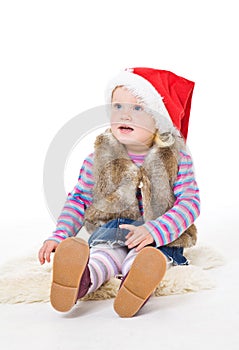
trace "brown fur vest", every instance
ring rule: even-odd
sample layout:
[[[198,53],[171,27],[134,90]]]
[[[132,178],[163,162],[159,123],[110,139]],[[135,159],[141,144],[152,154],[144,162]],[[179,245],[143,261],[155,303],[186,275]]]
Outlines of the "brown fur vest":
[[[93,190],[93,203],[90,207],[86,209],[85,218],[85,225],[88,232],[92,233],[96,228],[109,221],[118,218],[129,218],[135,220],[142,218],[139,209],[138,201],[136,197],[136,192],[140,187],[142,196],[144,212],[144,221],[153,220],[162,215],[173,206],[175,199],[173,191],[173,185],[176,179],[178,170],[179,151],[184,146],[178,137],[175,141],[174,145],[170,147],[160,148],[155,144],[149,151],[141,167],[137,167],[129,157],[124,146],[118,142],[109,129],[96,138],[94,155],[93,174],[95,183]],[[177,239],[168,246],[187,247],[193,246],[196,242],[196,226],[193,224]]]

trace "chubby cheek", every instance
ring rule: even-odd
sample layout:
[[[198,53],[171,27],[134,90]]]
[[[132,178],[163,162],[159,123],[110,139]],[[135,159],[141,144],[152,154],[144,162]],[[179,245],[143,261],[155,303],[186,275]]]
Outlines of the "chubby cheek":
[[[115,113],[112,113],[110,117],[110,123],[113,124],[120,123],[120,118],[117,116],[113,114]]]
[[[154,133],[153,131],[142,128],[137,128],[139,129],[135,130],[135,138],[142,142],[153,139],[154,137]]]
[[[110,122],[111,126],[111,130],[114,136],[116,136],[119,132],[118,128],[119,126],[120,121],[118,120],[119,119],[113,116],[111,116]]]
[[[117,126],[111,123],[111,130],[114,136],[117,136]]]
[[[151,116],[147,115],[141,122],[138,126],[142,129],[142,132],[149,133],[155,133],[156,131],[156,127],[155,122],[153,118]]]

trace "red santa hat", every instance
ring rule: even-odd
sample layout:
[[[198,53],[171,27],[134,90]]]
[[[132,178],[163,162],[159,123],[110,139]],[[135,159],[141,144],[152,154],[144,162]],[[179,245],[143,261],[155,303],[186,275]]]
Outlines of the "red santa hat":
[[[192,96],[194,87],[194,83],[169,71],[150,68],[130,68],[122,72],[109,82],[107,89],[106,96],[107,103],[111,103],[112,93],[117,86],[124,86],[143,102],[145,106],[151,110],[157,125],[160,130],[160,118],[165,117],[168,123],[174,125],[181,133],[186,140],[187,136],[190,113]]]

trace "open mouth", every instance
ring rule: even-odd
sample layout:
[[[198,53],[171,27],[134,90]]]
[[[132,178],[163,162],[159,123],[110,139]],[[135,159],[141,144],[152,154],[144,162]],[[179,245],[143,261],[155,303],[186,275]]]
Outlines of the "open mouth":
[[[131,131],[135,130],[131,127],[127,125],[121,125],[121,127],[120,125],[118,129],[122,132],[125,133],[133,132]]]

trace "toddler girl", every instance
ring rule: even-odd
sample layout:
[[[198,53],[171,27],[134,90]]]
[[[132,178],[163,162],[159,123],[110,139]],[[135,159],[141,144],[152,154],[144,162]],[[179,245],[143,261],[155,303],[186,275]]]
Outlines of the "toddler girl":
[[[148,68],[135,68],[123,71],[108,84],[106,99],[110,105],[111,127],[96,138],[94,152],[87,157],[83,163],[77,184],[73,191],[69,194],[53,235],[46,240],[39,252],[39,259],[42,265],[46,259],[49,263],[51,253],[55,251],[51,292],[51,304],[57,311],[68,312],[75,304],[77,300],[97,289],[112,277],[122,274],[122,282],[114,302],[114,309],[120,317],[133,317],[145,303],[162,279],[168,265],[185,265],[189,263],[183,254],[183,248],[193,246],[196,242],[196,228],[193,221],[199,216],[200,206],[199,193],[193,170],[192,160],[186,149],[185,141],[187,134],[191,103],[194,83],[171,72]],[[89,242],[77,237],[77,234],[84,225],[90,235]]]

